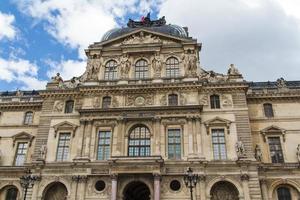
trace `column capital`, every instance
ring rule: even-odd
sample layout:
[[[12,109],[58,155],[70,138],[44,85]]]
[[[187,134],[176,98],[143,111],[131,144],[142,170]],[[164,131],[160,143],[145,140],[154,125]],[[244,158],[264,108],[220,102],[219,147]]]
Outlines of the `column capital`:
[[[118,176],[118,174],[114,173],[110,175],[111,179],[113,180],[117,180]]]
[[[249,177],[250,178],[248,174],[243,174],[240,176],[242,182],[243,181],[249,181]]]
[[[157,173],[153,173],[154,180],[159,180],[160,182],[161,178],[161,174]]]

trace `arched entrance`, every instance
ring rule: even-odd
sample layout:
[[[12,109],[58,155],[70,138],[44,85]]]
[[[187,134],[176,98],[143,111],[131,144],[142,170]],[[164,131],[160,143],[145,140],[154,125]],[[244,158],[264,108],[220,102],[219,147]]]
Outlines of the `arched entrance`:
[[[210,193],[211,197],[211,200],[239,200],[239,193],[237,189],[232,183],[225,181],[221,181],[216,183],[215,183],[211,189]]]
[[[150,191],[147,185],[144,183],[140,181],[134,181],[130,183],[129,183],[125,188],[123,192],[123,200],[150,200]]]
[[[44,194],[44,200],[66,200],[68,194],[67,189],[64,184],[58,182],[50,185],[46,190]]]
[[[10,185],[8,186],[7,186],[0,190],[0,199],[7,200],[17,200],[19,196],[19,194],[18,190],[15,186],[11,185]]]

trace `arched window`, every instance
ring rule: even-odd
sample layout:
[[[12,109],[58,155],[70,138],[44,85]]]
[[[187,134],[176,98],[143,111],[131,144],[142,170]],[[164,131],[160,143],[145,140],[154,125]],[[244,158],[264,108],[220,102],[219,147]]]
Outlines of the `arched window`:
[[[135,156],[133,157],[142,156],[150,156],[150,132],[148,128],[146,126],[140,125],[141,126],[136,126],[136,127],[132,129],[129,135],[128,148],[128,156]]]
[[[232,183],[225,181],[221,181],[216,183],[215,183],[211,189],[210,193],[211,197],[211,200],[239,200],[239,193],[237,189]]]
[[[111,60],[107,62],[105,66],[104,79],[107,80],[115,80],[117,77],[117,62],[113,60]]]
[[[24,124],[29,125],[27,124],[32,124],[33,120],[33,112],[29,111],[25,113],[24,122]]]
[[[54,183],[49,187],[48,188],[44,193],[44,198],[41,199],[48,200],[58,200],[67,199],[68,193],[67,189],[65,185],[59,182],[55,182],[57,183]]]
[[[277,190],[277,194],[278,200],[292,200],[291,195],[289,188],[285,187],[279,187]]]
[[[178,77],[179,75],[179,63],[178,59],[174,57],[171,57],[167,59],[166,64],[166,77]]]
[[[17,188],[13,186],[13,187],[8,188],[6,192],[5,199],[6,200],[17,200],[18,192]]]
[[[148,64],[146,60],[142,59],[141,59],[137,61],[135,65],[135,78],[138,79],[143,79],[148,78]]]
[[[269,118],[274,117],[273,109],[272,104],[269,103],[265,103],[264,105],[263,103],[264,111],[265,116]]]
[[[107,96],[105,97],[103,97],[102,104],[102,108],[109,108],[111,105],[111,97]]]
[[[220,99],[219,95],[211,95],[210,98],[211,109],[220,109]]]
[[[66,100],[65,107],[65,113],[72,113],[73,112],[74,102],[73,100],[68,100],[67,102]]]
[[[179,105],[178,104],[178,95],[176,94],[169,94],[168,97],[168,105],[173,106]]]

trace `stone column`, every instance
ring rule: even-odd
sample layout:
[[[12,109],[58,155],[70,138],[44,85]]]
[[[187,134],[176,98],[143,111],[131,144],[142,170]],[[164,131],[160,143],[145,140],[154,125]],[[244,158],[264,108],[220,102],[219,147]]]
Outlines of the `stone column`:
[[[200,196],[200,200],[206,200],[206,189],[205,191],[206,183],[206,176],[204,175],[200,175],[199,177],[199,181],[198,185],[199,183]]]
[[[189,118],[187,120],[188,129],[187,127],[188,135],[188,157],[193,157],[194,152],[193,149],[194,151],[193,138],[192,122],[192,120],[193,119]]]
[[[111,185],[111,200],[117,200],[117,176],[116,174],[112,174],[111,177],[112,182]]]
[[[160,156],[161,155],[160,148],[160,139],[161,135],[160,126],[160,118],[156,117],[158,118],[153,119],[155,120],[154,123],[155,121],[154,125],[155,145],[155,155],[156,155]]]
[[[154,174],[154,200],[160,200],[160,186],[161,176],[158,174]]]
[[[92,126],[92,121],[89,121],[87,125],[87,127],[85,131],[85,147],[84,156],[85,158],[89,158],[91,156],[89,155],[90,149],[90,142],[91,138]]]
[[[262,194],[262,199],[265,200],[269,200],[268,195],[268,191],[267,184],[265,179],[260,179],[260,182]]]
[[[196,126],[195,130],[196,134],[197,145],[198,147],[197,152],[199,157],[203,158],[204,157],[203,152],[203,141],[202,136],[203,138],[201,131],[201,118],[199,117],[197,117],[196,120],[195,124],[196,123],[195,127]]]
[[[80,121],[80,130],[78,135],[77,150],[77,155],[76,157],[78,158],[83,156],[84,147],[83,144],[85,130],[85,126],[86,122],[84,121]]]
[[[242,184],[243,188],[244,196],[244,200],[251,200],[250,196],[249,187],[249,183],[248,185],[249,179],[249,175],[247,174],[242,174],[241,177]]]

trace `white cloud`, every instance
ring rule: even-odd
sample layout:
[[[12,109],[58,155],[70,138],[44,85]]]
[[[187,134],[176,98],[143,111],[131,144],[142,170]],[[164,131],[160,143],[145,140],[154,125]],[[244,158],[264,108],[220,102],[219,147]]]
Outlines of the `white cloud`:
[[[50,69],[47,74],[49,78],[55,76],[56,73],[59,72],[64,80],[66,80],[70,79],[75,76],[79,76],[83,74],[85,70],[86,64],[86,62],[85,61],[67,60],[61,60],[60,62],[50,61],[52,60],[47,60],[46,62],[50,67]]]
[[[15,82],[20,83],[24,85],[21,89],[40,89],[45,88],[46,84],[46,81],[42,81],[37,79],[38,71],[38,67],[33,63],[31,63],[27,60],[20,59],[16,59],[12,58],[7,60],[2,58],[0,58],[0,80],[2,80],[8,82]]]
[[[13,39],[15,37],[16,33],[16,29],[13,25],[15,18],[13,15],[7,14],[0,12],[0,40],[4,38]]]
[[[227,68],[230,63],[235,63],[244,74],[247,80],[261,81],[270,80],[274,80],[282,76],[288,79],[300,79],[299,69],[300,63],[299,53],[300,51],[300,31],[299,26],[300,22],[295,15],[289,14],[285,8],[275,0],[256,0],[251,2],[244,0],[236,0],[232,1],[216,0],[209,1],[203,0],[190,0],[188,3],[184,0],[177,0],[175,4],[173,0],[167,0],[161,5],[160,16],[165,15],[168,23],[173,23],[189,27],[190,36],[198,39],[198,41],[203,43],[202,51],[200,52],[201,64],[206,69],[211,69],[222,72],[226,72]],[[173,10],[177,12],[169,12]]]

